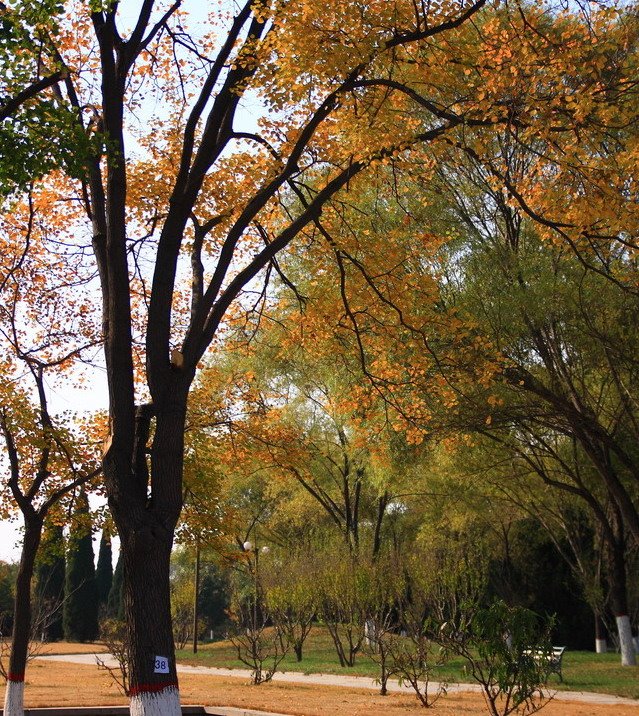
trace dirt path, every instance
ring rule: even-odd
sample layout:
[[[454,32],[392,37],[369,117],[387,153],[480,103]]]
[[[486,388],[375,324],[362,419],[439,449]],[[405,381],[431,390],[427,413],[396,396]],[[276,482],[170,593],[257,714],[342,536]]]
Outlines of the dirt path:
[[[237,705],[246,708],[260,708],[266,711],[283,711],[304,716],[331,712],[328,695],[338,690],[343,694],[369,694],[369,700],[374,695],[376,701],[360,712],[367,715],[393,713],[397,701],[371,694],[380,690],[372,679],[366,677],[331,674],[305,674],[297,672],[276,673],[272,684],[255,687],[245,687],[251,672],[243,669],[225,669],[197,666],[178,665],[183,695],[187,697],[189,685],[203,681],[206,695],[206,682],[210,685],[222,681],[226,684],[235,684],[236,689],[230,689],[226,698],[229,705]],[[624,716],[628,714],[639,715],[639,701],[603,694],[572,691],[557,691],[551,703],[543,710],[547,715],[576,716],[581,714],[589,716]],[[486,713],[477,684],[452,684],[447,687],[447,696],[437,703],[437,713]],[[81,665],[95,665],[95,654],[62,654],[39,657],[39,661],[50,661]],[[401,698],[405,714],[411,713],[410,703],[416,704],[411,690],[392,681],[388,686],[389,691]],[[355,716],[360,713],[358,704],[350,704],[350,697],[345,697],[335,713]],[[443,708],[453,697],[461,699],[464,704],[463,708],[458,704],[452,712]],[[266,697],[273,688],[280,688],[280,703],[274,703],[272,699]],[[102,659],[115,666],[116,662],[109,655],[101,654]],[[297,689],[297,703],[293,703],[290,694]],[[237,702],[234,691],[243,692],[244,696]],[[383,710],[379,711],[377,703],[380,698],[384,702]],[[437,692],[437,684],[432,684],[429,690],[432,694]],[[205,701],[189,698],[189,703],[208,703]],[[325,710],[314,711],[319,705],[324,705]],[[210,705],[220,705],[224,703],[216,700]],[[201,693],[200,687],[196,686],[195,693]]]

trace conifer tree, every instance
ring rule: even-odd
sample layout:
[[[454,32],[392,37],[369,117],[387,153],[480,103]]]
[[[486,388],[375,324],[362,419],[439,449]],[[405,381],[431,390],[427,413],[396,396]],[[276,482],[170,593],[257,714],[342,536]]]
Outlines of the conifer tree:
[[[50,521],[45,527],[36,567],[36,586],[35,593],[37,609],[35,626],[38,634],[43,641],[57,641],[63,638],[63,606],[66,570],[64,549],[65,543],[62,525]]]
[[[78,497],[76,511],[72,522],[67,555],[67,561],[63,623],[65,638],[69,641],[87,642],[95,640],[98,636],[98,600],[91,530],[91,521],[87,496],[82,490]]]
[[[103,529],[99,549],[96,571],[96,582],[99,606],[106,606],[108,601],[112,585],[113,576],[111,538],[107,529]]]
[[[122,556],[120,552],[113,575],[111,587],[108,598],[107,607],[107,612],[110,618],[124,620],[123,591],[123,565]]]

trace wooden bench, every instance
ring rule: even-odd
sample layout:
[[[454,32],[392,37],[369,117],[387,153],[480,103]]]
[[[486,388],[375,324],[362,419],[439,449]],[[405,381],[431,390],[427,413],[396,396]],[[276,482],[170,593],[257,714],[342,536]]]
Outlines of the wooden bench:
[[[529,655],[539,663],[543,660],[545,661],[548,668],[548,675],[554,673],[558,675],[561,683],[563,682],[562,669],[562,658],[566,647],[562,646],[553,646],[551,652],[540,650],[524,650],[523,653]]]

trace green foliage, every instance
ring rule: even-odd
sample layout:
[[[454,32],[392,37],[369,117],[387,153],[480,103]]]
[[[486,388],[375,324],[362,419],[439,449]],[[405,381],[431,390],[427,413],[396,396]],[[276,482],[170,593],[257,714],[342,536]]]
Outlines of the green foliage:
[[[491,716],[504,716],[516,712],[532,713],[543,707],[548,697],[544,687],[549,675],[549,658],[553,651],[550,637],[551,623],[543,620],[530,610],[520,607],[510,607],[501,600],[487,607],[477,608],[475,604],[462,604],[458,619],[447,622],[440,626],[434,637],[447,652],[460,656],[466,661],[470,676],[481,686]]]
[[[265,597],[265,592],[259,564],[259,551],[245,552],[246,561],[238,564],[236,587],[232,594],[229,612],[233,625],[229,631],[229,639],[235,648],[238,659],[251,669],[251,680],[255,685],[270,681],[290,647],[286,632],[275,622],[273,627],[268,624],[271,620]]]
[[[86,494],[82,490],[77,499],[77,505],[70,531],[65,587],[65,597],[63,619],[65,639],[69,641],[89,642],[97,639],[99,631],[98,622],[98,596],[96,583],[89,507]]]
[[[353,666],[357,655],[361,650],[365,637],[365,623],[370,610],[371,585],[372,577],[369,565],[362,561],[342,547],[336,546],[316,556],[315,588],[318,602],[318,616],[328,629],[334,643],[341,666]]]
[[[113,574],[112,582],[107,601],[107,613],[110,618],[122,621],[124,617],[123,582],[123,561],[121,551]]]
[[[313,557],[307,550],[288,553],[285,559],[273,563],[264,580],[266,585],[266,600],[271,617],[279,630],[284,633],[299,662],[303,660],[303,646],[311,631],[313,622],[317,613],[317,598],[313,571],[311,564]]]
[[[63,638],[63,606],[66,568],[65,561],[65,543],[62,524],[46,523],[36,562],[35,615],[33,630],[36,636],[44,641],[57,641]]]
[[[110,592],[113,580],[113,574],[111,540],[108,532],[103,530],[99,547],[98,559],[95,576],[99,602],[100,605],[107,605]]]
[[[212,561],[201,562],[200,575],[200,589],[198,598],[201,634],[207,635],[211,632],[220,636],[226,632],[228,627],[229,588],[228,579],[224,572]]]
[[[3,636],[10,634],[12,629],[14,604],[13,585],[15,581],[16,565],[12,565],[0,560],[0,634]]]
[[[193,620],[195,600],[194,579],[194,559],[191,551],[183,548],[173,552],[172,556],[170,589],[171,593],[171,610],[173,633],[176,648],[182,649],[193,636]]]
[[[198,605],[198,639],[205,638],[212,632],[219,637],[226,633],[228,626],[228,618],[226,612],[229,605],[229,588],[227,576],[219,567],[214,557],[202,550],[200,560]],[[182,649],[189,639],[193,639],[193,622],[195,602],[195,550],[186,546],[181,546],[172,552],[171,563],[171,603],[174,637],[176,648]]]
[[[33,96],[17,102],[20,97],[36,88],[43,79],[64,74],[53,49],[52,38],[57,34],[57,19],[64,6],[55,0],[36,2],[29,0],[18,0],[4,5],[0,13],[0,111],[9,111],[13,101],[17,103],[7,117],[0,121],[0,197],[9,195],[16,190],[27,186],[53,169],[62,167],[73,177],[84,175],[86,158],[91,149],[91,142],[78,124],[76,113],[49,87],[33,92]]]

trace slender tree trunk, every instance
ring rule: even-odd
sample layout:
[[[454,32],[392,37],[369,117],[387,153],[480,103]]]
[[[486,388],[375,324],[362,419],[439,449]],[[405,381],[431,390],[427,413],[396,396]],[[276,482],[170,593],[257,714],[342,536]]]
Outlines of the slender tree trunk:
[[[4,716],[21,716],[24,712],[24,680],[27,661],[31,627],[31,585],[35,561],[42,534],[43,520],[40,516],[25,520],[25,529],[20,562],[15,589],[13,633],[5,693]]]
[[[389,500],[389,494],[386,490],[383,495],[378,498],[377,513],[374,531],[373,547],[372,556],[374,560],[378,557],[381,547],[382,539],[381,534],[382,526]]]
[[[605,627],[600,613],[597,611],[595,614],[595,645],[596,653],[607,653],[607,640]]]
[[[621,665],[626,666],[636,666],[636,658],[627,602],[627,590],[626,575],[625,552],[622,540],[617,540],[614,545],[608,545],[608,576],[610,587],[610,604],[616,623],[621,654]]]
[[[194,590],[193,613],[193,654],[197,653],[198,649],[198,634],[199,600],[200,562],[200,548],[199,537],[196,546],[195,570],[194,579]]]

